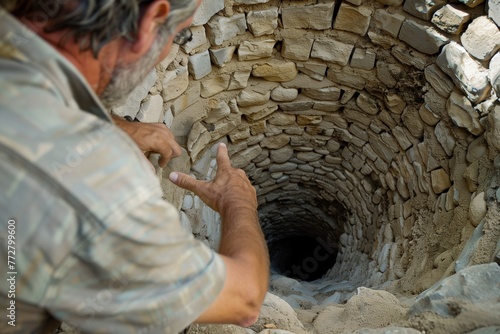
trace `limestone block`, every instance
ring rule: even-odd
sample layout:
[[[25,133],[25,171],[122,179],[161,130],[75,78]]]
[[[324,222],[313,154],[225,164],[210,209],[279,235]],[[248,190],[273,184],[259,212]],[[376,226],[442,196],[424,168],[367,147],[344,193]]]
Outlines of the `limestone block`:
[[[192,40],[186,43],[185,45],[181,46],[181,49],[185,52],[189,54],[193,54],[193,51],[207,43],[207,40],[204,26],[193,26],[192,28],[191,26],[192,36]]]
[[[313,101],[305,100],[298,100],[293,102],[281,103],[279,104],[280,108],[284,111],[296,112],[297,111],[309,111],[312,107],[314,103]]]
[[[175,100],[171,106],[171,110],[173,115],[177,115],[185,109],[199,100],[200,94],[200,88],[201,86],[199,81],[192,81],[185,92],[179,97]]]
[[[394,64],[390,64],[383,61],[378,61],[376,64],[376,75],[379,80],[384,84],[390,88],[395,87],[397,83],[396,77],[400,74],[402,70],[399,65]]]
[[[460,0],[458,1],[466,5],[471,8],[473,8],[484,2],[484,0]]]
[[[379,109],[376,100],[370,97],[370,95],[366,93],[361,93],[356,100],[356,105],[362,110],[366,113],[371,115],[375,115],[378,113]]]
[[[328,62],[336,63],[343,66],[347,65],[354,46],[355,45],[347,44],[331,39],[323,38],[319,38],[315,40],[312,48],[311,57],[321,59]]]
[[[438,141],[441,145],[448,156],[453,156],[453,151],[455,147],[456,143],[455,139],[448,125],[442,121],[440,121],[436,126],[434,132]]]
[[[187,148],[190,155],[193,162],[202,150],[206,148],[211,139],[211,135],[203,124],[199,122],[195,122],[189,132],[187,143]]]
[[[242,113],[242,114],[246,115],[247,120],[250,122],[255,122],[261,120],[266,117],[274,113],[278,108],[278,106],[272,101],[263,106],[259,106],[243,107],[240,109]]]
[[[444,169],[439,169],[431,171],[431,180],[432,188],[435,194],[440,194],[448,190],[451,186],[451,182],[449,176]]]
[[[471,24],[468,27],[464,34],[461,35],[461,42],[465,49],[473,56],[480,61],[489,60],[497,51],[500,47],[500,31],[494,22],[493,22],[484,15],[473,20]]]
[[[500,26],[500,0],[489,0],[488,3],[488,17],[494,21],[497,25],[498,26]]]
[[[455,42],[451,42],[445,46],[437,58],[436,63],[444,72],[450,76],[455,83],[466,95],[474,104],[482,101],[488,96],[490,88],[491,88],[488,79],[488,71],[478,62],[472,58],[462,46]]]
[[[278,7],[274,7],[266,10],[256,11],[250,11],[247,15],[247,24],[249,29],[252,33],[256,37],[268,34],[272,34],[278,25]]]
[[[484,192],[480,192],[482,193],[477,194],[471,202],[469,208],[469,217],[471,222],[474,227],[478,226],[481,221],[485,216],[487,211],[487,207],[485,199],[485,195]]]
[[[483,136],[480,136],[473,140],[469,145],[467,149],[466,160],[470,163],[476,161],[487,154],[488,152],[488,147]]]
[[[344,106],[338,101],[332,102],[325,102],[321,101],[323,102],[315,102],[313,106],[314,111],[315,110],[332,112],[337,111]]]
[[[296,64],[299,71],[318,81],[322,81],[324,78],[326,74],[327,68],[328,68],[326,64],[320,63],[316,63],[312,60],[307,61],[309,62],[303,63],[298,63]]]
[[[317,116],[311,115],[312,116],[306,115],[297,115],[297,124],[300,125],[316,125],[321,123],[322,119],[322,117],[321,116]]]
[[[270,92],[269,92],[262,94],[258,92],[256,92],[250,89],[246,90],[244,90],[240,92],[236,99],[238,106],[242,107],[257,106],[266,104],[269,101],[270,97]]]
[[[201,86],[201,94],[200,92],[201,97],[206,98],[210,97],[216,94],[226,90],[228,88],[230,77],[229,75],[222,75],[209,79],[202,81]]]
[[[273,39],[266,39],[268,40],[256,41],[245,41],[240,44],[238,48],[238,61],[254,60],[264,58],[271,57],[274,45],[277,42]]]
[[[314,39],[303,36],[296,38],[292,38],[284,37],[282,47],[281,53],[284,58],[294,60],[303,61],[307,61],[309,58]]]
[[[453,89],[455,85],[453,83],[445,73],[441,71],[439,67],[435,64],[431,64],[425,68],[424,73],[426,79],[429,84],[436,90],[438,94],[444,97],[448,97]]]
[[[403,128],[399,126],[396,126],[396,127],[392,129],[392,133],[399,144],[403,149],[403,150],[407,150],[409,148],[413,145],[408,138]]]
[[[165,113],[164,117],[163,122],[168,128],[170,128],[173,122],[173,114],[171,108],[168,108],[168,109]]]
[[[235,0],[235,2],[240,4],[249,5],[261,4],[269,2],[269,0]]]
[[[281,126],[290,126],[295,124],[296,119],[295,115],[286,114],[281,112],[276,112],[268,119],[268,123],[272,125]]]
[[[241,117],[240,115],[230,114],[226,119],[224,122],[219,122],[215,124],[215,127],[211,133],[211,141],[215,141],[227,135],[237,128],[241,123]]]
[[[280,85],[273,89],[271,92],[270,98],[274,101],[279,102],[288,102],[292,101],[296,99],[298,95],[298,90],[295,88],[285,88]]]
[[[441,34],[433,28],[429,26],[423,25],[411,20],[406,20],[403,24],[400,31],[399,35],[399,39],[405,42],[417,50],[426,54],[432,55],[439,52],[441,46],[445,44],[449,41],[447,37]]]
[[[292,80],[297,76],[298,72],[295,63],[291,62],[287,62],[278,60],[272,60],[265,63],[254,65],[252,72],[252,75],[256,77],[261,77],[268,81],[279,82],[284,82]]]
[[[206,117],[207,111],[202,107],[200,102],[197,102],[186,109],[181,113],[179,115],[175,116],[171,127],[171,130],[175,137],[181,139],[181,141],[186,140],[187,136],[191,129],[194,123],[201,120]]]
[[[357,48],[355,48],[350,62],[350,66],[355,68],[359,68],[367,70],[370,70],[374,68],[375,64],[376,56],[375,52],[369,49]]]
[[[333,1],[329,3],[321,3],[313,5],[302,5],[286,7],[282,8],[282,22],[285,29],[295,28],[302,29],[308,29],[323,30],[331,28],[334,9],[334,3]]]
[[[392,6],[400,6],[403,2],[405,0],[377,0],[377,2],[378,2],[385,5]]]
[[[424,104],[422,104],[418,112],[420,117],[424,123],[428,125],[433,126],[439,122],[441,118],[440,116],[436,114],[432,111]]]
[[[233,72],[230,76],[230,80],[229,85],[227,89],[230,90],[243,89],[247,87],[249,76],[250,78],[251,70],[245,70],[243,71],[237,71]]]
[[[479,115],[476,110],[475,111],[470,102],[466,97],[459,94],[455,92],[453,92],[447,102],[447,107],[448,113],[455,124],[460,127],[466,128],[468,131],[477,136],[483,133],[484,129],[479,120]]]
[[[339,11],[335,19],[334,28],[341,30],[348,31],[364,36],[368,29],[370,22],[372,11],[370,8],[362,6],[354,6],[344,2],[340,6]]]
[[[129,95],[125,101],[123,105],[116,107],[112,109],[112,113],[122,117],[129,116],[134,119],[139,111],[141,102],[147,96],[150,89],[155,83],[157,79],[157,74],[154,68],[147,76],[140,85],[136,86],[136,87]]]
[[[212,61],[212,63],[221,68],[225,66],[232,58],[236,49],[236,46],[228,46],[228,47],[217,49],[212,49],[214,48],[209,49],[210,55],[210,57]]]
[[[404,110],[406,106],[406,102],[399,96],[395,94],[389,93],[384,96],[384,101],[386,106],[392,113],[400,115]]]
[[[500,96],[500,53],[494,56],[491,60],[489,66],[489,79],[492,86],[497,96]]]
[[[288,135],[284,134],[280,134],[275,136],[266,137],[261,141],[260,146],[264,148],[274,149],[278,149],[283,147],[289,143],[290,142],[290,138]]]
[[[262,147],[258,145],[254,145],[240,152],[239,152],[231,157],[231,160],[233,167],[238,168],[243,168],[250,164],[251,160],[255,158],[260,155],[262,151]]]
[[[311,162],[316,161],[322,158],[323,156],[324,155],[314,152],[298,152],[297,155],[297,159],[302,160],[300,161]]]
[[[426,20],[430,20],[435,11],[447,4],[447,0],[406,0],[403,7],[403,10],[418,18]]]
[[[224,8],[224,0],[203,0],[200,5],[193,18],[192,25],[197,26],[201,26],[205,24],[209,21],[211,17]]]
[[[208,112],[207,117],[203,120],[205,123],[212,124],[217,122],[231,113],[230,109],[228,105],[225,101],[220,101],[217,105],[217,106],[213,108]]]
[[[373,18],[375,23],[375,26],[383,31],[387,32],[390,35],[395,38],[397,38],[402,24],[405,19],[403,15],[396,13],[390,13],[383,9],[377,9],[374,14]]]
[[[412,66],[420,70],[424,70],[424,69],[429,63],[433,63],[435,60],[427,55],[415,50],[410,47],[396,45],[391,50],[391,55],[393,56],[402,63],[408,65]]]
[[[223,42],[232,38],[238,35],[244,34],[247,28],[245,14],[236,14],[231,17],[226,17],[218,15],[214,15],[207,23],[207,35],[212,45],[222,45]]]
[[[463,31],[465,25],[470,19],[470,14],[455,8],[452,5],[448,4],[435,12],[433,16],[431,21],[440,29],[448,33],[458,35]]]
[[[210,59],[209,52],[210,51],[206,50],[188,57],[188,68],[189,72],[196,81],[202,78],[211,73],[212,69]]]
[[[302,94],[313,99],[325,101],[335,101],[339,100],[341,93],[341,89],[337,87],[333,86],[332,87],[328,87],[315,89],[311,89],[305,88],[302,90]]]
[[[492,112],[489,113],[488,118],[489,123],[491,127],[488,132],[487,139],[489,144],[493,146],[498,150],[500,150],[500,106],[497,105]]]
[[[293,157],[293,153],[294,151],[292,147],[287,145],[279,149],[273,150],[270,151],[270,158],[273,163],[284,163],[286,162]]]
[[[153,95],[148,97],[149,99],[142,103],[139,111],[136,117],[140,122],[149,123],[154,123],[159,122],[161,117],[163,113],[163,98],[159,95]]]

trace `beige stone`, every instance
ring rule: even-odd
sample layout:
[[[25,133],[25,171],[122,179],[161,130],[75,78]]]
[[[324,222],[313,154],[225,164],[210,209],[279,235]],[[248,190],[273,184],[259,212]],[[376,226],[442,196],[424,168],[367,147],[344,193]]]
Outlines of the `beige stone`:
[[[364,36],[368,29],[370,22],[372,11],[369,7],[359,6],[354,6],[344,2],[339,6],[339,11],[335,19],[334,25],[334,29],[336,29],[348,31]]]
[[[261,77],[266,80],[276,82],[284,82],[292,80],[297,76],[298,72],[295,63],[291,62],[286,62],[277,60],[273,60],[262,64],[258,64],[254,66],[252,71],[252,75],[256,77]]]
[[[267,58],[272,56],[273,48],[276,42],[274,39],[265,39],[267,40],[253,41],[244,41],[239,45],[238,50],[238,60],[240,61],[255,60],[263,58]]]
[[[284,134],[279,134],[279,135],[268,137],[266,137],[261,141],[260,146],[264,148],[274,149],[278,149],[283,147],[289,143],[290,142],[290,138],[288,135]]]
[[[448,33],[457,35],[463,31],[465,25],[470,19],[470,15],[466,12],[460,10],[449,4],[446,5],[435,12],[432,18],[432,22],[440,29]]]
[[[426,54],[432,55],[437,53],[440,51],[440,47],[449,42],[448,38],[437,31],[433,27],[421,24],[411,20],[405,20],[402,26],[399,34],[399,38],[417,50]]]
[[[213,96],[227,89],[229,84],[230,79],[230,75],[220,75],[210,79],[203,80],[201,83],[201,97],[206,98]]]
[[[265,93],[267,94],[262,94],[258,92],[256,92],[250,89],[248,89],[241,91],[238,95],[236,99],[238,106],[241,107],[257,106],[266,104],[269,101],[270,97],[270,92]]]
[[[485,216],[487,211],[487,209],[484,192],[480,192],[482,193],[477,194],[472,200],[469,207],[469,217],[471,222],[474,227],[478,226],[481,221]]]
[[[325,61],[335,63],[343,66],[347,65],[354,46],[349,44],[343,43],[333,39],[329,38],[322,37],[315,40],[312,49],[311,53],[311,57],[321,59]]]
[[[446,4],[446,0],[406,0],[403,7],[404,10],[414,16],[424,20],[430,20],[434,12]]]
[[[451,184],[451,182],[449,176],[444,169],[436,169],[438,170],[433,170],[431,173],[431,180],[432,188],[435,194],[440,194],[446,191],[450,188]]]
[[[462,34],[460,39],[464,48],[474,57],[480,61],[488,60],[500,49],[500,31],[496,24],[485,16],[481,16],[473,20],[469,25],[466,31]]]
[[[268,34],[272,34],[274,30],[278,25],[278,7],[268,9],[259,11],[252,11],[247,14],[247,24],[249,29],[253,35],[257,37]]]
[[[331,28],[332,20],[334,9],[334,2],[327,3],[322,3],[311,5],[305,5],[301,4],[282,8],[282,18],[283,26],[285,29],[296,28],[300,28],[322,30]]]
[[[281,55],[286,59],[301,61],[307,61],[309,58],[314,40],[315,39],[305,36],[296,38],[288,37],[284,37],[282,46]]]
[[[479,115],[470,102],[466,97],[455,92],[453,92],[447,102],[447,107],[448,113],[453,121],[456,125],[467,129],[468,131],[477,136],[483,133],[484,129],[479,120]]]
[[[402,24],[405,19],[403,15],[396,13],[390,13],[383,9],[377,9],[374,14],[374,20],[376,27],[384,31],[393,37],[397,38]]]

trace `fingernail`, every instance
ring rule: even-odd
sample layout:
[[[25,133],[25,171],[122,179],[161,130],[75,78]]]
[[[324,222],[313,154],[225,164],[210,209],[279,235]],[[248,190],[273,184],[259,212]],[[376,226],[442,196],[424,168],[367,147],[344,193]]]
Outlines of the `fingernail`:
[[[170,181],[175,183],[178,179],[179,175],[175,172],[173,172],[169,174],[169,179]]]
[[[221,143],[218,145],[225,147],[226,147],[226,144],[225,143]]]

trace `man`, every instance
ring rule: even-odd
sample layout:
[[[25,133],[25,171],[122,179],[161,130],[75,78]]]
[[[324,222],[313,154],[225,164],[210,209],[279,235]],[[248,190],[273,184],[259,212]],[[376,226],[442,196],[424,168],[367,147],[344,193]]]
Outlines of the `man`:
[[[215,179],[209,182],[198,181],[182,173],[171,173],[170,180],[179,186],[192,191],[222,216],[222,234],[220,247],[217,254],[182,228],[175,208],[161,199],[161,189],[142,151],[160,151],[159,145],[141,135],[137,136],[141,149],[122,131],[114,125],[101,102],[110,107],[120,102],[169,51],[175,37],[189,26],[198,3],[192,0],[150,1],[114,0],[0,0],[0,73],[0,260],[3,277],[0,282],[1,333],[45,333],[60,321],[70,322],[85,333],[176,333],[194,321],[205,323],[232,323],[247,326],[255,321],[267,289],[269,263],[266,246],[258,223],[255,191],[243,171],[232,168],[224,145],[219,145],[217,154],[218,170]],[[173,142],[170,151],[161,152],[166,160],[177,154]]]

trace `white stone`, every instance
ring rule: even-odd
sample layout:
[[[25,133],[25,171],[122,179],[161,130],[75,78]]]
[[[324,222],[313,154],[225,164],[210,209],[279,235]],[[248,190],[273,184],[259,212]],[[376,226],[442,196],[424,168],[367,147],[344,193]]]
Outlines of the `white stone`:
[[[450,128],[442,121],[440,121],[436,126],[434,131],[437,139],[438,141],[441,145],[448,156],[453,156],[453,151],[455,147],[456,143],[456,142]]]
[[[147,76],[141,84],[137,86],[129,95],[122,106],[116,107],[112,109],[112,113],[122,117],[129,116],[134,119],[139,111],[141,102],[148,94],[149,91],[156,81],[157,79],[157,74],[154,68]]]
[[[227,116],[231,113],[230,109],[228,105],[225,101],[220,101],[217,106],[213,108],[208,112],[207,116],[204,120],[205,123],[211,124],[215,123],[219,121],[223,118]]]
[[[161,116],[163,111],[163,98],[159,95],[153,95],[148,97],[150,98],[141,104],[141,107],[136,117],[140,122],[149,123],[154,123],[159,122]]]
[[[188,86],[189,82],[189,75],[188,71],[186,67],[181,66],[171,71],[165,71],[164,75],[162,96],[165,101],[169,101],[174,99],[178,97],[185,92]]]
[[[307,61],[309,58],[314,39],[310,38],[306,36],[295,38],[284,37],[282,47],[281,53],[284,58],[294,60],[303,61]]]
[[[180,212],[180,222],[183,227],[184,228],[185,228],[187,232],[191,234],[192,233],[192,229],[191,222],[189,218],[185,212],[181,211]]]
[[[200,92],[201,97],[206,98],[210,97],[227,89],[229,84],[230,79],[230,75],[221,75],[210,79],[209,79],[202,81],[201,86],[201,94]]]
[[[347,65],[351,54],[354,47],[353,45],[347,44],[331,39],[321,38],[317,38],[314,42],[311,54],[311,57],[321,59],[325,61],[330,62],[336,63],[343,66]]]
[[[245,14],[236,14],[230,18],[218,15],[213,16],[207,23],[207,36],[212,44],[213,45],[222,45],[223,42],[232,38],[238,35],[244,34],[247,28]]]
[[[406,20],[402,26],[399,34],[399,38],[417,50],[426,54],[430,54],[431,55],[439,52],[441,46],[448,43],[448,38],[437,31],[433,28],[429,26],[423,25],[411,20]]]
[[[334,3],[333,1],[329,3],[323,3],[312,5],[303,5],[286,7],[282,8],[282,22],[285,29],[295,28],[302,29],[311,29],[322,30],[331,28],[334,9]]]
[[[341,89],[337,87],[324,87],[326,88],[312,89],[305,88],[302,90],[302,94],[313,99],[327,101],[335,101],[339,100],[341,92]]]
[[[348,31],[364,36],[368,29],[370,22],[372,11],[370,8],[362,6],[354,6],[344,2],[340,6],[339,11],[335,19],[334,28],[341,30]]]
[[[488,17],[494,21],[497,25],[498,26],[500,26],[500,0],[489,0],[488,3]]]
[[[194,203],[193,198],[194,197],[188,194],[189,195],[184,196],[183,202],[181,207],[183,210],[187,210],[192,208]]]
[[[230,79],[229,85],[227,89],[230,90],[243,89],[247,87],[249,76],[250,78],[251,70],[245,70],[243,71],[236,71],[231,74]]]
[[[206,44],[207,40],[204,26],[193,26],[192,28],[191,26],[192,35],[192,39],[180,48],[185,52],[191,54],[196,49]]]
[[[233,56],[236,49],[236,46],[229,46],[224,48],[218,49],[209,49],[210,55],[210,57],[212,61],[212,63],[221,68],[225,66],[228,62],[230,62]]]
[[[386,32],[390,35],[395,38],[398,36],[401,26],[405,18],[403,15],[396,13],[390,13],[383,9],[377,9],[374,14],[374,20],[376,27]]]
[[[376,56],[375,52],[369,49],[357,48],[355,48],[351,59],[350,64],[351,67],[369,70],[373,69],[375,65]]]
[[[459,94],[453,91],[447,103],[447,107],[448,113],[455,124],[458,126],[466,128],[468,131],[477,136],[483,133],[484,129],[479,120],[479,114],[475,111],[470,102],[466,97]]]
[[[254,60],[271,57],[272,56],[273,48],[276,42],[274,39],[266,39],[268,40],[256,41],[245,41],[240,44],[238,48],[238,61]]]
[[[269,101],[270,97],[270,92],[268,92],[264,94],[259,93],[252,90],[244,90],[240,92],[240,93],[236,98],[238,106],[243,107],[263,105],[267,103]]]
[[[486,202],[484,198],[485,196],[484,192],[480,192],[482,193],[477,194],[471,202],[469,208],[469,217],[473,226],[475,227],[478,226],[481,221],[485,216],[487,211],[487,207]]]
[[[404,10],[414,16],[426,20],[430,20],[434,12],[438,9],[447,4],[447,0],[406,0],[403,7]]]
[[[489,66],[489,79],[492,86],[497,96],[500,96],[500,53],[497,53],[491,60]]]
[[[191,81],[188,87],[180,97],[176,98],[172,104],[170,105],[171,111],[173,115],[177,115],[184,110],[199,100],[201,89],[201,85],[199,81]]]
[[[450,76],[455,83],[466,95],[474,104],[482,101],[489,95],[490,85],[488,79],[488,71],[477,61],[472,58],[462,46],[455,42],[451,42],[445,46],[437,58],[436,63],[444,72]]]
[[[206,76],[211,73],[212,69],[209,52],[210,51],[206,50],[205,51],[189,56],[189,67],[188,65],[189,72],[196,81]]]
[[[297,67],[299,71],[305,74],[306,74],[313,79],[319,81],[323,81],[324,78],[326,74],[327,68],[328,68],[326,64],[320,63],[316,63],[312,60],[310,60],[305,63],[297,63]]]
[[[200,26],[206,24],[210,19],[214,15],[219,11],[224,9],[224,0],[203,0],[195,13],[193,20],[192,25],[196,26]]]
[[[168,128],[170,128],[173,122],[173,114],[171,108],[168,108],[168,109],[165,113],[164,117],[163,122]]]
[[[464,34],[461,35],[461,42],[465,49],[473,56],[480,61],[489,60],[497,51],[500,47],[500,32],[496,24],[485,16],[481,16],[473,20],[472,22],[468,27]]]
[[[296,99],[298,95],[298,90],[294,88],[288,88],[290,89],[285,88],[280,85],[271,91],[270,97],[273,101],[280,102],[288,102],[292,101]]]
[[[278,9],[279,8],[275,7],[270,9],[258,11],[252,11],[247,14],[247,24],[249,29],[252,33],[256,37],[268,34],[272,34],[278,25]]]
[[[435,12],[432,18],[432,22],[440,29],[448,33],[453,34],[460,34],[464,28],[466,22],[470,21],[470,14],[466,12],[459,10],[452,6],[453,5],[448,4]]]

